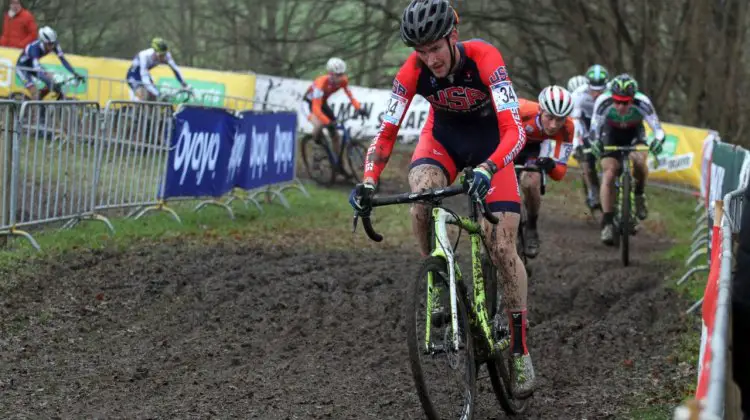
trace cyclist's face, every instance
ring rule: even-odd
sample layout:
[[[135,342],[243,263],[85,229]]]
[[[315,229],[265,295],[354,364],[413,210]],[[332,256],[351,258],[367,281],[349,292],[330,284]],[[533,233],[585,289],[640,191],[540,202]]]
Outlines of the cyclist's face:
[[[426,44],[415,47],[421,61],[427,65],[430,70],[436,77],[441,78],[448,76],[450,71],[451,57],[451,50],[457,41],[457,33],[455,30],[449,35],[447,43],[445,38]]]
[[[565,122],[565,117],[558,117],[551,114],[545,111],[541,111],[541,116],[540,120],[545,134],[549,135],[553,135],[559,131]]]
[[[344,73],[337,73],[329,72],[329,75],[332,82],[337,83],[343,79],[345,75]]]
[[[22,7],[21,4],[20,0],[11,0],[9,6],[9,8],[14,14],[19,12]]]
[[[615,109],[619,115],[624,115],[629,111],[632,104],[632,100],[622,101],[618,100],[614,100],[613,104]]]
[[[592,98],[595,99],[599,97],[603,92],[605,90],[599,90],[589,89],[589,93]]]
[[[164,61],[166,58],[166,53],[160,52],[156,52],[156,56],[159,61]]]

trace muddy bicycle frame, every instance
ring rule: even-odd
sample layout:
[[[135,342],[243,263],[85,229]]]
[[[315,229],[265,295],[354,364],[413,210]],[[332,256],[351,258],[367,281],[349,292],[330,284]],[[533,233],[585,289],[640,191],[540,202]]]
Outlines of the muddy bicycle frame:
[[[434,223],[434,246],[430,256],[446,260],[449,273],[449,287],[452,331],[451,340],[453,351],[458,351],[460,347],[458,319],[457,285],[462,279],[461,271],[455,259],[455,254],[448,235],[447,225],[452,224],[467,232],[470,237],[473,281],[473,302],[469,311],[473,322],[480,330],[492,355],[505,349],[501,346],[497,346],[493,337],[486,302],[485,283],[482,268],[481,251],[483,235],[478,217],[477,203],[470,197],[469,217],[459,215],[441,206],[442,199],[467,193],[469,186],[467,181],[472,175],[472,170],[468,168],[464,170],[459,184],[444,188],[428,189],[418,193],[406,193],[389,196],[373,197],[370,203],[371,207],[422,202],[435,206],[432,211]],[[447,350],[437,348],[429,342],[433,304],[433,278],[429,272],[428,280],[426,308],[425,345],[426,352]],[[369,238],[377,242],[381,242],[384,237],[373,230],[369,213],[361,216],[364,228]],[[482,200],[481,211],[484,218],[492,224],[496,224],[500,221],[491,211],[486,203]],[[355,229],[358,216],[355,214],[354,223]]]

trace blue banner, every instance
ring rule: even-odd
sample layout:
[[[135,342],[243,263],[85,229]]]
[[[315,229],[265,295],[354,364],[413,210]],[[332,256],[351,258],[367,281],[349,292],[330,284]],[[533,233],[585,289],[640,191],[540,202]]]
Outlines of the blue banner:
[[[243,164],[236,185],[244,189],[252,189],[276,183],[285,182],[293,180],[294,175],[297,115],[293,113],[280,113],[266,114],[249,111],[242,113],[238,133],[248,141],[243,158]]]
[[[297,113],[270,113],[244,112],[238,117],[223,109],[184,107],[174,118],[163,198],[178,197],[220,197],[235,187],[253,189],[276,183],[293,180],[296,151]]]

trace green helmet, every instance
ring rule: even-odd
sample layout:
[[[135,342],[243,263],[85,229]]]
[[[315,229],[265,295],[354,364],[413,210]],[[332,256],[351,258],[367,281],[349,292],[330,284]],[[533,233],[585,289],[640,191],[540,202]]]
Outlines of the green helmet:
[[[612,81],[610,89],[615,100],[629,100],[635,97],[635,96],[638,91],[638,85],[635,79],[634,79],[629,75],[624,73],[615,77]]]
[[[589,82],[589,87],[593,90],[601,90],[605,89],[609,78],[608,72],[606,68],[598,64],[594,64],[587,70],[585,75]]]
[[[158,53],[166,53],[169,49],[168,45],[165,40],[159,37],[153,38],[153,39],[151,43],[151,47]]]

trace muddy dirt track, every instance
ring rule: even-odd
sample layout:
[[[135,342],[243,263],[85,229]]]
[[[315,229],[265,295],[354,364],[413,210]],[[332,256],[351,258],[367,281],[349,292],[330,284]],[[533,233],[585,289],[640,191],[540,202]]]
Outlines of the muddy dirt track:
[[[275,419],[345,418],[350,419],[422,419],[408,364],[404,327],[401,316],[406,283],[417,270],[412,248],[313,252],[228,240],[212,246],[195,246],[176,241],[119,251],[88,252],[69,255],[60,263],[47,265],[11,293],[0,298],[3,333],[0,342],[0,418],[135,419],[244,418]],[[618,418],[622,405],[671,381],[681,368],[667,359],[686,325],[678,315],[686,304],[660,284],[670,268],[648,260],[668,244],[646,236],[635,237],[634,265],[623,270],[614,251],[599,246],[596,226],[582,218],[559,216],[552,218],[549,207],[541,220],[543,252],[534,262],[535,271],[530,290],[531,349],[540,385],[525,419],[593,419]],[[475,419],[506,418],[492,396],[487,378],[479,384]]]

